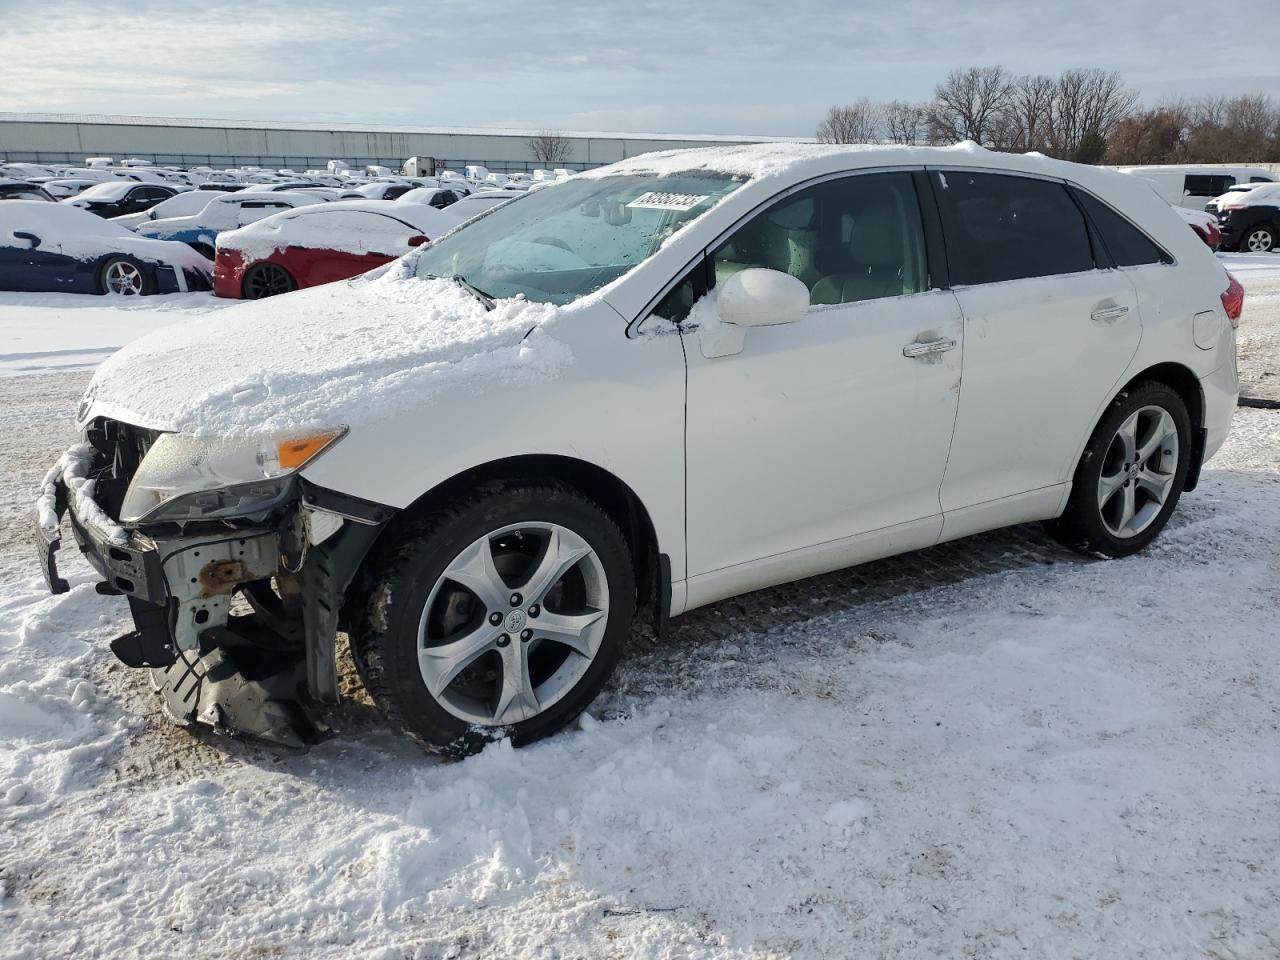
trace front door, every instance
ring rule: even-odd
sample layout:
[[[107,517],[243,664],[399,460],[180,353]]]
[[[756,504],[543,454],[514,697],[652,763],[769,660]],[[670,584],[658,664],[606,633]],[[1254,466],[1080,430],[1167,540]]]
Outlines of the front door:
[[[872,553],[895,552],[934,542],[941,531],[939,496],[956,410],[961,363],[961,317],[955,298],[947,291],[931,290],[920,207],[911,173],[848,175],[794,191],[749,220],[711,253],[716,281],[722,283],[736,271],[755,266],[784,271],[807,283],[812,304],[805,318],[794,324],[751,328],[737,354],[707,356],[711,322],[695,311],[701,330],[684,324],[687,362],[687,550],[691,604],[867,559],[861,548],[873,540]]]

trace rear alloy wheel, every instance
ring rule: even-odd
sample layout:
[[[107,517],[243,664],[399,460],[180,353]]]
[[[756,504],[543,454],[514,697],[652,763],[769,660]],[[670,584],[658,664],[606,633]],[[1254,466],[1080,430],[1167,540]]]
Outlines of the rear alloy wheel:
[[[126,296],[139,296],[147,292],[147,280],[140,267],[133,261],[122,258],[112,258],[106,262],[102,268],[100,285],[102,294]]]
[[[277,264],[267,262],[256,265],[247,272],[243,284],[244,298],[255,300],[291,292],[297,288],[296,282],[287,270]]]
[[[1260,226],[1252,229],[1246,234],[1241,245],[1243,250],[1254,253],[1265,253],[1272,252],[1276,247],[1277,238],[1271,227]]]
[[[1153,540],[1167,522],[1182,492],[1190,463],[1191,422],[1184,403],[1176,392],[1162,383],[1147,382],[1118,397],[1095,430],[1077,468],[1067,508],[1060,518],[1047,524],[1051,533],[1065,545],[1096,555],[1115,558],[1138,552]]]
[[[496,736],[510,736],[518,746],[560,730],[583,710],[611,675],[631,626],[635,605],[634,575],[628,546],[616,524],[597,506],[571,489],[548,483],[520,483],[470,498],[422,520],[407,538],[371,565],[367,608],[350,633],[357,663],[370,695],[396,722],[435,748],[454,755],[471,753]]]

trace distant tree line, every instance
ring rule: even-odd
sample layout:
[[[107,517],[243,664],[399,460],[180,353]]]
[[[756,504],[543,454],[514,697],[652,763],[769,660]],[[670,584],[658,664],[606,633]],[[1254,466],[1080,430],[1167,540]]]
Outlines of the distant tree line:
[[[1267,95],[1211,96],[1165,101],[1153,107],[1139,106],[1137,93],[1126,87],[1119,73],[1097,69],[1069,69],[1058,76],[1014,75],[998,65],[951,70],[928,103],[874,101],[868,98],[831,107],[816,132],[819,141],[832,143],[887,142],[902,144],[947,144],[969,139],[991,149],[1014,152],[1035,151],[1076,162],[1121,164],[1247,162],[1280,161],[1280,110]]]

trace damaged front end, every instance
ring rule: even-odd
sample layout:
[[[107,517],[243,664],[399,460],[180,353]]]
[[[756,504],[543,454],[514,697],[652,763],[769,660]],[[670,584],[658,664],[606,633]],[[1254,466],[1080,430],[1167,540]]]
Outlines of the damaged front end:
[[[296,748],[312,742],[325,730],[321,714],[339,699],[335,646],[345,593],[359,565],[395,510],[312,485],[292,469],[259,484],[254,498],[233,487],[204,489],[187,497],[194,503],[179,520],[158,510],[140,520],[120,522],[140,467],[161,437],[173,437],[100,417],[87,425],[86,443],[67,452],[45,480],[37,506],[36,533],[42,567],[53,593],[69,589],[56,568],[63,519],[68,521],[78,549],[103,579],[97,591],[128,598],[135,629],[111,642],[113,653],[128,666],[149,669],[170,718],[182,724],[199,723]],[[232,516],[237,504],[247,508],[242,516]]]

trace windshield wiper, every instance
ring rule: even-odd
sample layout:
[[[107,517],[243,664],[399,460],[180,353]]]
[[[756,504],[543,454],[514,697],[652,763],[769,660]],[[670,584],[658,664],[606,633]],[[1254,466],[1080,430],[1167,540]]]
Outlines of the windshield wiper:
[[[493,297],[473,285],[460,275],[456,274],[449,278],[468,292],[480,302],[484,305],[487,311],[492,311],[495,307],[495,301]]]

